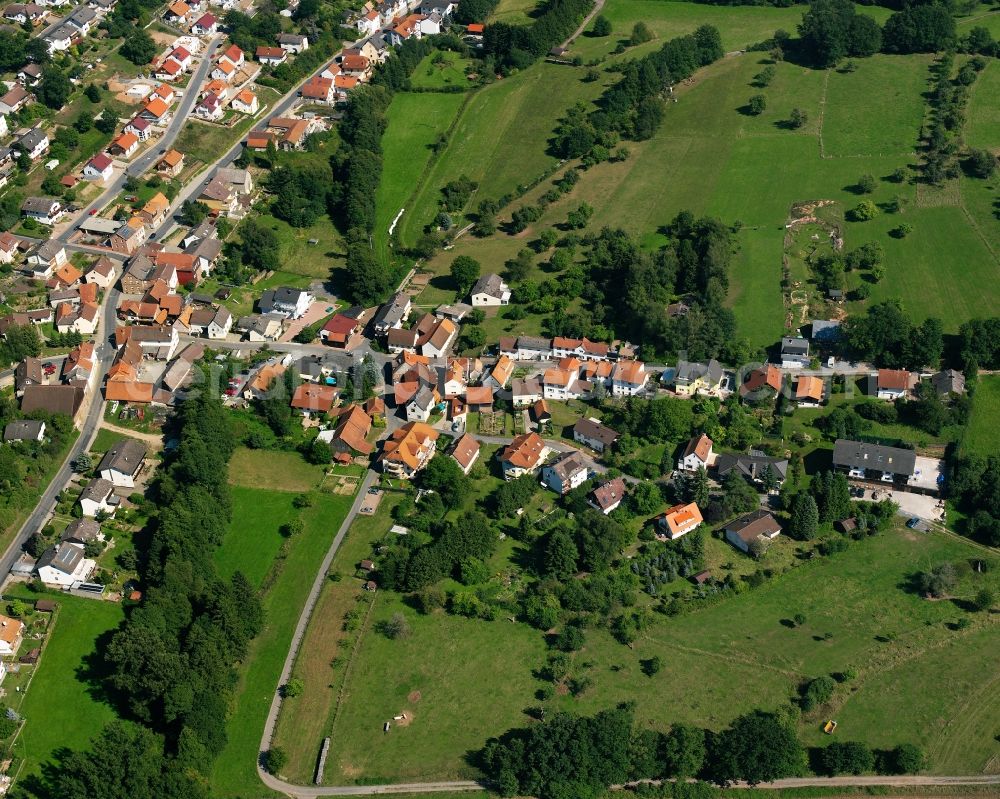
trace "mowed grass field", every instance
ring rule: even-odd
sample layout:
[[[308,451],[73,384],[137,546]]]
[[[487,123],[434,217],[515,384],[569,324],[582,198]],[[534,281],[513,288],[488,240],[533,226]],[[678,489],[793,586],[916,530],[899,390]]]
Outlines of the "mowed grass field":
[[[100,668],[100,648],[106,645],[104,637],[116,629],[124,619],[124,611],[119,603],[105,602],[60,594],[58,616],[34,676],[18,712],[27,720],[15,746],[15,752],[26,760],[20,778],[38,773],[60,748],[84,749],[103,727],[117,717],[115,710],[103,697],[100,682],[104,675]]]
[[[857,677],[839,686],[830,705],[802,718],[800,733],[809,744],[827,740],[818,732],[819,717],[833,712],[852,739],[879,745],[911,740],[942,756],[930,768],[937,773],[977,773],[1000,752],[991,726],[1000,711],[1000,696],[985,683],[996,679],[988,666],[1000,652],[995,620],[983,613],[969,617],[974,624],[964,633],[949,628],[964,612],[951,601],[929,602],[905,587],[915,572],[950,560],[966,570],[956,595],[968,598],[979,586],[1000,584],[996,570],[977,576],[961,564],[982,552],[953,537],[912,533],[901,528],[853,544],[846,553],[801,564],[763,587],[704,610],[670,620],[658,616],[631,649],[615,642],[605,630],[588,630],[584,648],[575,655],[571,673],[592,681],[581,697],[557,696],[547,707],[589,714],[622,701],[636,701],[640,723],[660,730],[680,720],[718,729],[749,708],[774,708],[793,699],[802,680],[837,671],[856,669]],[[379,592],[372,619],[353,664],[333,738],[327,781],[334,783],[462,778],[473,774],[464,755],[511,726],[529,723],[523,712],[543,683],[533,676],[547,655],[542,635],[520,623],[472,621],[442,614],[421,617],[393,594]],[[401,611],[410,623],[412,635],[392,641],[375,631],[377,622]],[[925,689],[938,669],[955,677],[938,698]],[[384,736],[381,723],[405,711],[411,722]],[[651,679],[642,672],[641,661],[659,655],[665,668]],[[975,719],[961,725],[948,724],[964,707],[975,707]],[[807,618],[797,629],[786,621],[798,612]],[[866,697],[879,697],[877,707]]]
[[[961,442],[962,453],[977,453],[985,456],[997,454],[1000,450],[1000,426],[996,423],[1000,417],[1000,375],[985,375],[980,377],[976,387],[972,412]]]
[[[414,192],[433,154],[432,147],[439,136],[447,131],[466,98],[462,93],[395,93],[387,114],[387,129],[382,141],[384,159],[382,177],[377,194],[376,242],[381,247],[386,247],[388,242],[388,230],[393,220]]]
[[[862,200],[854,187],[864,173],[880,179],[872,199],[883,204],[898,196],[905,201],[903,214],[884,213],[868,223],[847,223],[844,234],[848,249],[875,240],[886,250],[886,276],[872,291],[872,301],[898,297],[915,320],[938,315],[950,333],[968,318],[994,313],[998,302],[1000,223],[993,214],[994,182],[963,179],[961,192],[952,187],[928,201],[912,182],[894,183],[886,179],[895,170],[916,164],[913,154],[921,123],[929,60],[926,56],[861,58],[852,74],[825,73],[782,62],[770,87],[760,90],[750,84],[767,60],[758,53],[726,58],[700,72],[691,84],[679,87],[658,133],[650,141],[626,144],[632,154],[627,160],[586,170],[574,190],[548,208],[540,221],[518,237],[499,234],[483,241],[463,236],[452,251],[430,261],[427,268],[443,274],[458,253],[478,258],[486,269],[497,270],[543,228],[565,221],[568,211],[584,200],[596,209],[590,228],[621,226],[655,245],[654,232],[682,209],[742,224],[741,251],[731,270],[732,287],[728,300],[738,317],[740,336],[762,346],[774,342],[783,328],[780,287],[782,241],[789,210],[794,203],[822,199],[837,200],[848,210]],[[769,98],[767,110],[756,118],[742,111],[748,98],[761,90]],[[800,130],[790,130],[786,123],[795,107],[805,109],[810,119]],[[548,180],[501,215],[501,219],[548,188]],[[891,238],[888,232],[905,221],[915,231],[904,239]],[[437,168],[447,170],[451,156],[446,155]],[[1000,147],[1000,128],[992,127],[996,145]]]
[[[271,461],[271,473],[260,472],[261,480],[256,489],[233,487],[233,524],[218,554],[219,569],[237,565],[262,579],[270,570],[281,541],[276,528],[298,517],[304,522],[304,530],[289,541],[287,554],[276,567],[263,598],[266,626],[252,644],[240,672],[236,697],[227,726],[228,744],[215,764],[212,776],[213,797],[259,797],[271,794],[260,782],[255,769],[265,719],[290,645],[294,628],[320,563],[342,521],[349,511],[354,496],[314,493],[312,506],[299,510],[291,505],[294,493],[267,489],[260,487],[279,483],[287,466],[280,458]],[[258,453],[265,460],[276,453]],[[256,543],[248,547],[248,537]]]

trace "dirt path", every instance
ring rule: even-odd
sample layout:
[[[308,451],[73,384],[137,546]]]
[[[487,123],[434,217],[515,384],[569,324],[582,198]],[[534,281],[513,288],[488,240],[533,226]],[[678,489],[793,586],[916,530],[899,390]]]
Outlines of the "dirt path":
[[[585,29],[590,22],[603,8],[605,0],[597,0],[594,7],[577,29],[569,38],[562,43],[562,48],[568,48],[571,43],[582,34]]]
[[[144,433],[115,425],[104,420],[99,427],[113,432],[145,442],[158,451],[163,448],[163,438],[161,434]]]

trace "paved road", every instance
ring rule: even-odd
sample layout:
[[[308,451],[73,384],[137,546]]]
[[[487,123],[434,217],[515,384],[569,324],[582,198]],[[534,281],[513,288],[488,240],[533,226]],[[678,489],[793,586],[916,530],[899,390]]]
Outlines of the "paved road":
[[[0,576],[5,578],[20,554],[25,541],[35,532],[43,526],[49,514],[53,510],[56,498],[72,475],[70,464],[75,458],[88,450],[102,420],[104,404],[101,394],[101,388],[104,376],[112,364],[115,353],[114,347],[107,342],[107,336],[114,329],[118,290],[109,290],[106,294],[102,315],[101,337],[97,339],[95,363],[88,392],[89,407],[80,427],[80,434],[57,473],[37,503],[31,514],[0,558]]]
[[[606,0],[597,0],[593,8],[581,23],[575,32],[562,43],[562,47],[567,48],[582,34],[589,23],[602,9]]]
[[[118,177],[114,179],[100,195],[81,211],[78,216],[56,239],[66,244],[74,233],[79,223],[86,220],[92,210],[99,211],[103,208],[123,190],[126,181],[129,176],[137,177],[149,170],[160,157],[160,151],[169,148],[180,132],[198,98],[198,91],[212,66],[212,57],[223,37],[220,35],[213,38],[203,52],[202,61],[189,81],[179,104],[163,136],[142,155],[129,164]],[[107,252],[103,249],[86,248],[95,252]]]

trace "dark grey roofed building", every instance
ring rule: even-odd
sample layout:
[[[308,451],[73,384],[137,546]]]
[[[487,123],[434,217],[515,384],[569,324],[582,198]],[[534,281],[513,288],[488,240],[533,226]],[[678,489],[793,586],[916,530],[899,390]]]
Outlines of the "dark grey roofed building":
[[[34,420],[17,420],[7,424],[4,429],[3,438],[4,443],[23,441],[39,441],[43,437],[45,429],[45,422]]]
[[[756,482],[762,481],[765,470],[769,465],[779,484],[784,482],[787,476],[788,460],[771,457],[757,451],[752,451],[748,454],[738,454],[720,453],[716,462],[717,473],[720,480],[734,470],[746,479]]]
[[[87,518],[82,518],[75,520],[68,525],[60,537],[60,541],[64,541],[77,542],[83,544],[88,542],[103,539],[100,523],[93,519]]]
[[[889,474],[908,479],[914,474],[916,463],[916,453],[912,450],[854,441],[845,439],[839,439],[835,442],[833,461],[835,467],[848,470],[853,476],[865,477],[869,471],[881,474]]]

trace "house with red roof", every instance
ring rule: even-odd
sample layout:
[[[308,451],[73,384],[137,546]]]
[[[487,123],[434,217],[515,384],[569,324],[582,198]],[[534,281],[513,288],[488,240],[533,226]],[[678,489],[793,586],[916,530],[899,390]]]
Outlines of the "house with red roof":
[[[89,180],[97,180],[105,182],[113,176],[113,163],[111,158],[105,153],[100,153],[92,158],[85,166],[83,170],[84,177]]]
[[[209,13],[206,13],[196,21],[192,26],[192,32],[196,35],[208,35],[213,34],[217,31],[218,23],[216,17]]]

